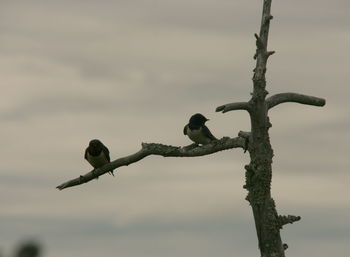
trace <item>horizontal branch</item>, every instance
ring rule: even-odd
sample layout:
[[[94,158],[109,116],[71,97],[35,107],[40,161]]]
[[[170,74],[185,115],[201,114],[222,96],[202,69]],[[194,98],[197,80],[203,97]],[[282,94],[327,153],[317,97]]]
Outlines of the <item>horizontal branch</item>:
[[[281,227],[287,224],[291,224],[295,222],[300,220],[301,218],[300,216],[296,216],[292,215],[285,216],[279,215],[278,219],[279,221],[280,227],[283,228]]]
[[[216,108],[216,112],[220,112],[225,113],[229,111],[238,110],[244,110],[248,111],[250,110],[250,106],[248,102],[234,102],[236,103],[231,103],[220,106]]]
[[[299,103],[307,105],[320,106],[324,106],[326,101],[322,98],[300,94],[294,93],[279,93],[281,94],[276,94],[266,99],[266,101],[268,108],[269,109],[279,104],[287,102],[292,102]]]
[[[153,143],[142,143],[142,148],[137,152],[131,155],[117,159],[107,164],[100,168],[91,171],[77,178],[68,181],[56,187],[60,190],[70,187],[75,186],[86,183],[114,169],[118,168],[122,166],[127,166],[140,160],[150,155],[157,155],[165,157],[194,157],[207,155],[221,151],[230,149],[235,148],[245,148],[245,139],[241,137],[231,138],[227,137],[223,137],[222,139],[214,141],[209,144],[201,146],[194,144],[188,146],[182,147]]]

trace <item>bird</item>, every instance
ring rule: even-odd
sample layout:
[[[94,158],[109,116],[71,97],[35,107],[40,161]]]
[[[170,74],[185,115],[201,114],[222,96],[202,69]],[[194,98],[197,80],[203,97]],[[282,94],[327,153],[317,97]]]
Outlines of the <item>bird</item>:
[[[188,124],[184,127],[183,131],[184,135],[187,135],[194,143],[203,145],[208,144],[217,139],[216,137],[212,135],[212,134],[208,128],[205,124],[205,122],[209,120],[201,114],[199,113],[195,113],[197,114],[192,115],[190,119]]]
[[[99,168],[108,163],[110,163],[110,157],[108,148],[99,140],[98,139],[94,139],[89,142],[89,146],[86,148],[84,157],[95,169]],[[112,169],[109,173],[114,176],[113,170]]]

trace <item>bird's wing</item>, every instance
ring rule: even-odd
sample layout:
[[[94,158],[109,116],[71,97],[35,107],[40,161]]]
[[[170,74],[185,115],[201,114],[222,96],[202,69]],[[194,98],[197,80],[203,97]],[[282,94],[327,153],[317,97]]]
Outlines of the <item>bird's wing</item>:
[[[87,158],[88,148],[86,148],[84,156],[84,157],[87,161]]]
[[[189,125],[185,125],[184,129],[183,130],[184,135],[187,135],[187,126]]]
[[[103,144],[102,150],[105,156],[108,161],[109,163],[110,161],[110,156],[108,148],[104,145]]]
[[[216,140],[218,139],[214,136],[212,134],[208,128],[207,126],[203,125],[202,127],[202,131],[204,135],[212,140]]]
[[[104,154],[108,162],[110,162],[110,158],[109,149],[104,145],[103,144],[102,151]],[[112,170],[108,172],[110,173],[110,174],[114,176],[114,175],[113,171],[115,170]]]

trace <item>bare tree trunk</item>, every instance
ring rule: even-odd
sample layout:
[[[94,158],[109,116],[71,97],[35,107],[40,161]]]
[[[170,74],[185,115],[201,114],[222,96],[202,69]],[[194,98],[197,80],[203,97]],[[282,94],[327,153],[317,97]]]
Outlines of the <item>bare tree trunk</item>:
[[[246,166],[246,183],[245,187],[248,191],[247,201],[249,201],[253,211],[261,256],[266,257],[284,257],[284,250],[279,232],[280,228],[278,217],[274,202],[271,196],[270,188],[272,175],[272,163],[273,151],[270,143],[268,130],[271,126],[269,120],[265,98],[268,93],[265,88],[266,84],[265,76],[267,59],[272,52],[267,52],[267,45],[270,21],[272,17],[270,13],[271,5],[271,0],[265,0],[263,6],[263,11],[260,32],[259,36],[255,34],[257,49],[255,56],[256,60],[256,67],[254,71],[253,82],[254,89],[252,97],[250,101],[251,134],[249,148],[251,160],[250,164]]]
[[[275,51],[267,51],[267,47],[270,21],[272,20],[271,11],[271,0],[263,0],[263,10],[260,31],[259,35],[255,34],[257,50],[254,56],[256,60],[256,66],[254,70],[253,83],[253,92],[251,100],[247,104],[239,103],[233,103],[224,105],[217,108],[217,111],[227,112],[233,110],[246,110],[250,113],[251,127],[251,132],[249,138],[248,150],[251,158],[250,164],[245,166],[246,172],[246,183],[244,187],[248,190],[248,194],[246,198],[252,207],[260,251],[262,257],[285,257],[284,251],[288,246],[282,243],[280,231],[283,225],[300,220],[300,216],[278,216],[274,201],[271,197],[271,191],[272,165],[273,151],[270,142],[268,130],[271,126],[268,115],[268,110],[273,107],[281,103],[288,102],[294,102],[312,105],[321,106],[325,105],[325,100],[315,97],[292,93],[287,93],[277,94],[267,99],[266,82],[265,76],[267,60]]]

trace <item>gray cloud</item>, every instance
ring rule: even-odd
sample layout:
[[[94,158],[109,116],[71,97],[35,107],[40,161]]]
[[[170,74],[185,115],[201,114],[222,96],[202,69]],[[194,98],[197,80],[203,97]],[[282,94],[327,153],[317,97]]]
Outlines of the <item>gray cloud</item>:
[[[103,111],[109,108],[110,105],[101,99],[88,99],[77,96],[78,97],[74,97],[67,95],[59,97],[58,95],[52,96],[47,95],[45,98],[38,98],[31,101],[18,106],[12,110],[5,112],[0,116],[0,120],[6,121],[13,120],[23,119],[25,120],[34,116],[37,117],[51,115],[56,115],[59,113],[67,113],[72,112],[79,116],[79,113],[93,111]]]

